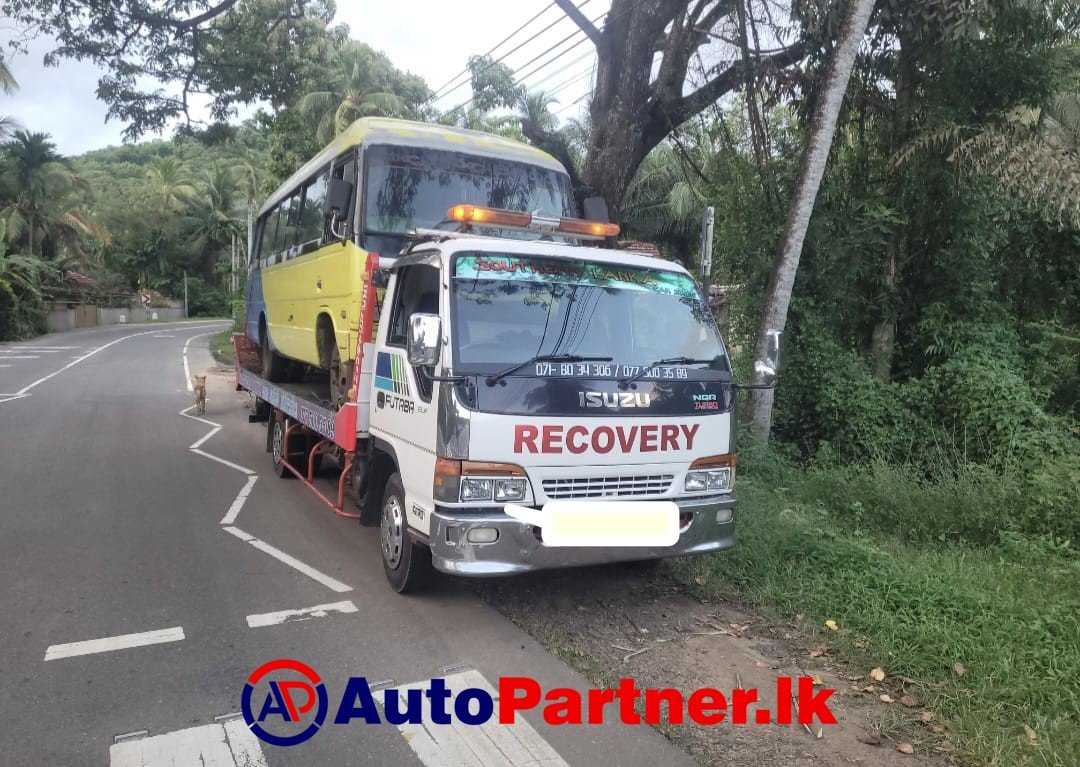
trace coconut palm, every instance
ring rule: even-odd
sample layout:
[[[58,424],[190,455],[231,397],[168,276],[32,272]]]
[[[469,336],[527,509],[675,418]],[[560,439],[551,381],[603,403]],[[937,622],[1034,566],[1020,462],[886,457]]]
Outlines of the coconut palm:
[[[153,206],[163,218],[184,208],[196,191],[186,176],[186,169],[178,159],[170,157],[160,157],[152,161],[147,172],[147,176]]]
[[[236,181],[231,170],[223,164],[215,163],[207,169],[201,190],[193,200],[190,213],[187,218],[192,227],[189,243],[204,259],[208,273],[212,273],[222,252],[233,236],[242,236],[242,224],[235,214],[237,208]]]
[[[0,146],[0,218],[6,223],[6,240],[13,248],[31,256],[41,256],[53,261],[63,248],[69,256],[82,257],[87,256],[86,237],[107,240],[107,233],[87,213],[77,210],[68,203],[72,192],[85,188],[85,182],[76,174],[67,160],[57,153],[47,134],[14,131],[13,139]]]
[[[6,61],[0,56],[0,92],[10,95],[19,89],[19,84],[13,75]]]
[[[40,285],[45,274],[50,271],[50,264],[37,257],[7,253],[4,243],[5,229],[4,221],[0,219],[0,288],[19,288],[23,291],[36,296],[40,294]]]
[[[325,144],[358,118],[369,116],[397,116],[404,113],[405,105],[402,99],[393,93],[378,90],[378,67],[372,51],[364,45],[347,44],[337,50],[330,75],[331,89],[309,93],[302,98],[299,105],[301,112],[318,119],[317,138]]]

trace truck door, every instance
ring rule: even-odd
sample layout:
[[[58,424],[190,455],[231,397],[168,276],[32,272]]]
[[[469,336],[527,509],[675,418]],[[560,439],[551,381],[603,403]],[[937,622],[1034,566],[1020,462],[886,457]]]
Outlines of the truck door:
[[[434,475],[437,407],[433,400],[433,382],[408,363],[406,347],[409,318],[416,313],[441,314],[439,268],[427,265],[412,265],[397,270],[390,286],[391,307],[388,321],[381,323],[375,361],[372,402],[371,434],[391,445],[396,455],[406,497],[409,526],[427,535],[430,514],[433,510],[432,485]]]

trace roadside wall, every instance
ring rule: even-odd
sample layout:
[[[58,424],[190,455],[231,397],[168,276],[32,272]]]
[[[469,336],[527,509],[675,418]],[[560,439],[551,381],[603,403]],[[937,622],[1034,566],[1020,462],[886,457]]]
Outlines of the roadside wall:
[[[184,311],[182,306],[174,306],[146,309],[141,306],[116,308],[112,307],[99,307],[81,304],[54,303],[49,308],[47,321],[50,332],[62,332],[84,327],[90,327],[100,325],[109,325],[178,320],[184,319]]]

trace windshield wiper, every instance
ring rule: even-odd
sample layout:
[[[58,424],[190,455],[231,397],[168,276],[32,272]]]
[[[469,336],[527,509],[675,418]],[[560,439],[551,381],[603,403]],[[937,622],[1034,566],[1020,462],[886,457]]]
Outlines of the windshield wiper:
[[[545,355],[537,355],[523,362],[505,370],[487,377],[486,382],[488,386],[493,386],[504,378],[531,364],[539,362],[611,362],[613,357],[591,356],[584,356],[568,354],[547,354]]]
[[[619,382],[620,387],[624,388],[637,381],[650,373],[653,368],[660,365],[680,365],[703,364],[712,364],[716,358],[708,359],[699,359],[683,356],[679,357],[665,358],[651,363],[645,366],[635,374],[631,376],[623,378]]]

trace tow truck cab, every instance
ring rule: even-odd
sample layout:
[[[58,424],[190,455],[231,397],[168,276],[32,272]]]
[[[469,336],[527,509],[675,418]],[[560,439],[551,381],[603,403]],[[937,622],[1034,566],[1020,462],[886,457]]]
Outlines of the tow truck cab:
[[[692,276],[678,264],[642,254],[558,242],[458,235],[416,241],[384,270],[388,279],[377,332],[364,367],[371,375],[369,455],[386,463],[380,512],[381,540],[388,577],[428,551],[438,571],[471,576],[496,576],[557,567],[677,556],[722,550],[734,545],[735,393],[728,356],[708,306]],[[552,501],[673,501],[680,509],[678,542],[673,546],[561,548],[545,545],[542,529],[505,513],[506,505],[540,508]]]

